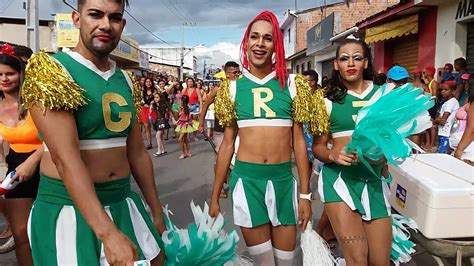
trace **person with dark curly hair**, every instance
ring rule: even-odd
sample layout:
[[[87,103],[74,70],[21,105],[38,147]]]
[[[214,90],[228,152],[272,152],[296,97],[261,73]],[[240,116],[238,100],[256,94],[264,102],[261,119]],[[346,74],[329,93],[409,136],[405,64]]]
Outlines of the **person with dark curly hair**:
[[[179,110],[179,114],[177,122],[175,131],[179,133],[178,141],[181,147],[181,154],[178,159],[183,159],[192,156],[191,151],[189,134],[191,134],[197,131],[199,122],[193,119],[191,113],[189,106],[189,98],[187,95],[183,95],[181,101],[181,105]]]
[[[352,133],[355,128],[355,122],[358,112],[375,94],[380,93],[379,86],[372,82],[373,77],[371,53],[368,47],[364,42],[353,39],[346,39],[338,46],[334,63],[334,70],[326,94],[326,106],[330,125],[329,132],[316,138],[313,148],[316,158],[324,163],[319,179],[318,188],[321,199],[324,203],[324,210],[329,219],[348,265],[390,265],[392,229],[390,207],[388,200],[388,193],[389,189],[387,183],[374,176],[371,171],[358,161],[357,154],[346,151],[345,147],[351,140]],[[384,162],[372,162],[372,167],[376,173],[381,175],[384,167]],[[332,138],[332,147],[328,148],[328,142]]]
[[[155,114],[155,119],[151,122],[153,122],[153,127],[156,132],[157,148],[157,152],[152,155],[158,157],[167,154],[165,147],[165,138],[166,132],[171,127],[169,123],[169,117],[171,112],[171,108],[167,99],[167,96],[163,93],[154,93],[154,100],[150,106],[151,110],[150,112]]]
[[[150,111],[150,106],[152,103],[154,98],[154,94],[158,91],[156,90],[154,82],[152,78],[146,78],[144,82],[144,86],[142,90],[142,107],[140,113],[140,121],[144,126],[147,143],[146,149],[151,149],[152,147],[151,132],[151,128],[152,122],[155,118],[155,114]]]

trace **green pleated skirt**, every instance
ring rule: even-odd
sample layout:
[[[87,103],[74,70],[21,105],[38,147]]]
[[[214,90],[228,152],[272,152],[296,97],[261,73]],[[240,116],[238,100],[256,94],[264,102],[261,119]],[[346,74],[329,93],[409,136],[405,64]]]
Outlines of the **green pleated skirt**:
[[[356,211],[361,215],[362,219],[368,221],[381,218],[389,217],[391,214],[391,207],[389,201],[389,189],[388,184],[372,174],[362,163],[355,165],[347,166],[343,166],[330,163],[323,166],[318,182],[318,190],[322,203],[339,202],[345,202],[352,210]],[[373,165],[375,173],[381,173],[383,166],[382,164]]]
[[[28,233],[33,256],[34,264],[38,266],[73,265],[109,265],[105,257],[103,245],[88,225],[68,194],[62,180],[53,179],[41,174],[38,195],[33,205],[28,223]],[[138,195],[130,190],[130,177],[107,182],[95,184],[97,195],[106,212],[116,225],[134,244],[138,250],[140,260],[151,260],[158,255],[162,247],[162,241],[150,217],[145,209],[144,203]]]

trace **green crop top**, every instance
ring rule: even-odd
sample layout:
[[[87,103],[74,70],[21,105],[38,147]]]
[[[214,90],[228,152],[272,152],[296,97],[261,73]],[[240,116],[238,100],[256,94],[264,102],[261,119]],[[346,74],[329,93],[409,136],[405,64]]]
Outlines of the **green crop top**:
[[[379,88],[379,86],[375,85],[371,82],[367,81],[369,83],[369,87],[360,95],[351,91],[348,92],[342,104],[325,99],[326,107],[329,117],[329,132],[332,134],[333,138],[348,136],[351,136],[355,128],[355,123],[359,110],[367,104],[371,98],[372,98]]]
[[[40,82],[45,86],[35,86],[33,78],[27,81],[27,85],[21,95],[27,108],[35,102],[40,102],[44,108],[70,111],[74,113],[81,149],[99,149],[104,148],[126,146],[126,139],[132,128],[136,118],[136,100],[133,83],[128,74],[114,65],[114,61],[110,61],[111,67],[109,71],[102,72],[91,62],[79,54],[71,51],[67,53],[61,52],[52,56],[53,60],[48,56],[43,60],[36,58],[32,61],[31,67],[43,67],[53,69],[52,79]],[[54,87],[50,84],[56,79],[62,85],[69,82],[69,86],[60,86]],[[38,74],[30,69],[32,75]],[[62,91],[61,87],[68,87]]]
[[[230,94],[235,104],[236,116],[236,120],[239,127],[264,126],[287,126],[291,127],[293,125],[292,116],[292,101],[296,93],[296,86],[288,86],[291,81],[291,77],[284,90],[282,90],[279,81],[274,79],[275,72],[270,73],[267,77],[260,79],[254,76],[247,71],[244,71],[243,77],[236,81],[232,81],[230,85]]]

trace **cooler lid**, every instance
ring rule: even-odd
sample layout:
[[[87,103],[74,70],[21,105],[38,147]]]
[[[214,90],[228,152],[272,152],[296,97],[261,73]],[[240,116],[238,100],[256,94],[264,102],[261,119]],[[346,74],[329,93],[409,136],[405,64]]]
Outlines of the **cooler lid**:
[[[471,166],[447,154],[415,154],[406,159],[403,163],[399,165],[399,170],[407,173],[406,178],[417,180],[415,182],[420,188],[424,187],[429,191],[433,192],[440,196],[443,195],[450,197],[460,197],[474,194],[474,167]]]
[[[416,160],[422,163],[430,166],[440,171],[467,182],[474,186],[474,167],[450,155],[446,154],[416,154],[411,156]]]

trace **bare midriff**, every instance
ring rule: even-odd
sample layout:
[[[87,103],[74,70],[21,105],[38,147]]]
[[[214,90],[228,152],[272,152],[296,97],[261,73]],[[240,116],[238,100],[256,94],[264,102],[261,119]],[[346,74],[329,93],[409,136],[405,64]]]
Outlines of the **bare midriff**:
[[[239,131],[240,143],[236,160],[261,164],[271,164],[287,162],[291,160],[292,144],[292,127],[272,127],[264,126],[258,127],[252,127],[240,128]]]
[[[346,147],[349,142],[351,142],[351,137],[349,136],[345,136],[347,137],[343,137],[333,138],[333,145],[331,149],[332,150],[341,150]]]
[[[113,148],[81,151],[81,157],[86,167],[93,182],[98,183],[105,182],[130,176],[130,167],[128,161],[126,150],[126,147]],[[62,179],[58,172],[49,152],[44,152],[41,160],[40,171],[45,175],[57,179]]]

